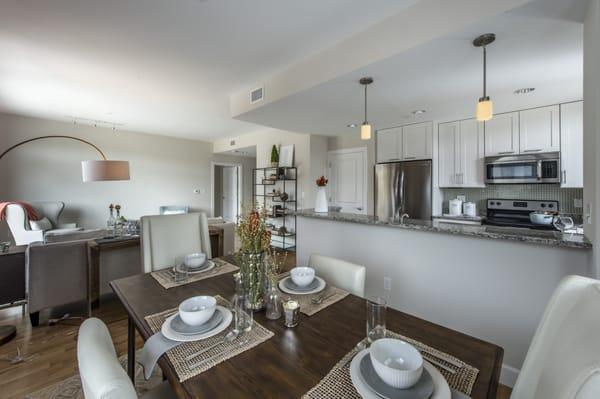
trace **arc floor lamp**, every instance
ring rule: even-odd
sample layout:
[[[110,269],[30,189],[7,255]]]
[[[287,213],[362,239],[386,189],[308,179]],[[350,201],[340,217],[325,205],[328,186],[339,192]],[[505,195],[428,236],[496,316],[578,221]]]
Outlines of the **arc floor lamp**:
[[[37,137],[23,141],[12,146],[0,154],[0,160],[9,152],[14,149],[27,143],[35,141],[55,138],[75,140],[90,146],[98,152],[102,158],[101,160],[90,160],[82,161],[82,178],[83,182],[100,181],[107,181],[130,180],[129,162],[120,160],[108,160],[103,152],[97,146],[90,142],[83,139],[71,136],[61,135],[49,135]]]

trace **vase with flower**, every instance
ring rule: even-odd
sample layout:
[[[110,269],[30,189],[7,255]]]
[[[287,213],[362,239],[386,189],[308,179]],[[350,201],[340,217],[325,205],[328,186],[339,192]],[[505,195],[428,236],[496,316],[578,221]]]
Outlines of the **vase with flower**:
[[[316,180],[317,187],[317,191],[315,199],[315,212],[322,213],[328,213],[328,203],[326,187],[328,183],[328,179],[324,176],[322,176]]]

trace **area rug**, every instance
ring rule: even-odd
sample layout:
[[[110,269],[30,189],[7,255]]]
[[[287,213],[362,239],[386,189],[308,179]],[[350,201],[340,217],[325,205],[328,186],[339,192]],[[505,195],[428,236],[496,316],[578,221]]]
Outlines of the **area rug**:
[[[75,375],[64,380],[42,389],[26,396],[25,399],[84,399],[84,396],[79,375]],[[162,383],[162,373],[159,367],[156,367],[150,379],[146,381],[143,376],[143,369],[138,365],[136,365],[136,390],[139,396],[159,385]],[[127,357],[126,354],[118,359],[125,370],[126,369]],[[140,355],[139,350],[135,357]]]

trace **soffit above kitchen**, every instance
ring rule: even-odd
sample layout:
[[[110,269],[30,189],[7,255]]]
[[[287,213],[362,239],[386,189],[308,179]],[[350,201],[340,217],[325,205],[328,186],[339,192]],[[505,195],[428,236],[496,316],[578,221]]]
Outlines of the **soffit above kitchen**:
[[[488,47],[488,94],[493,97],[495,113],[581,99],[583,95],[583,13],[585,1],[536,0],[486,17],[461,22],[460,28],[429,39],[424,38],[417,44],[383,59],[359,67],[318,83],[302,82],[306,87],[295,91],[288,86],[289,95],[269,86],[270,81],[282,81],[283,73],[265,84],[265,101],[234,117],[238,119],[281,129],[334,136],[358,133],[358,128],[346,127],[352,123],[360,125],[363,112],[363,88],[357,83],[362,76],[372,76],[375,81],[369,88],[369,119],[375,129],[395,126],[427,120],[447,121],[474,117],[476,103],[482,89],[482,51],[472,45],[473,39],[482,33],[495,32],[498,39]],[[514,90],[534,86],[534,91],[525,95],[515,95]],[[352,65],[359,65],[364,62],[358,50],[352,56],[358,59]],[[268,96],[274,90],[280,99],[274,100]],[[232,98],[232,113],[240,99]],[[416,115],[413,111],[427,111]]]

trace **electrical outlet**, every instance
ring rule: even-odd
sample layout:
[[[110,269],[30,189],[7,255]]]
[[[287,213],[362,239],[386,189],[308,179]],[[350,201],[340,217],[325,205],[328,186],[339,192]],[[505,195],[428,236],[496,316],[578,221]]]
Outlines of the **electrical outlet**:
[[[389,277],[384,277],[384,290],[389,291],[391,291],[391,278]]]
[[[573,199],[574,207],[577,208],[583,208],[583,200],[578,198],[574,198],[576,199]]]
[[[457,195],[457,199],[463,201],[461,202],[466,202],[466,195]]]

